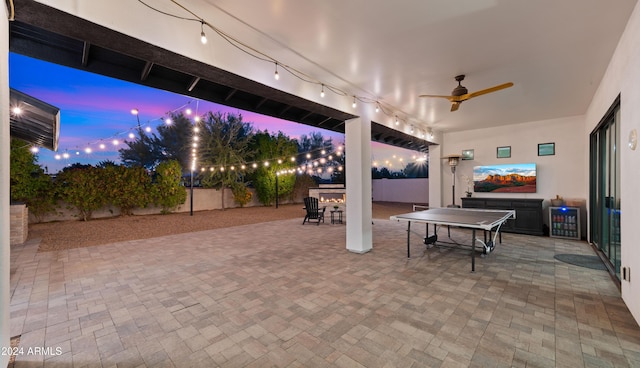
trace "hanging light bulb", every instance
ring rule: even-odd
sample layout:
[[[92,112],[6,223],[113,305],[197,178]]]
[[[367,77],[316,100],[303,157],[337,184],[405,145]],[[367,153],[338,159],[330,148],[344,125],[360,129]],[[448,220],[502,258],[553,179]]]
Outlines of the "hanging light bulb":
[[[92,150],[90,147],[86,147],[88,148],[85,148],[85,152],[88,154],[89,154],[93,151]]]
[[[279,80],[278,66],[278,63],[275,63],[275,71],[274,76],[275,80]]]
[[[15,115],[20,115],[22,113],[22,109],[21,108],[16,106],[16,107],[13,108],[12,111]]]
[[[352,107],[355,108],[356,108],[357,104],[356,102],[356,98],[354,94],[353,99]]]
[[[376,107],[375,111],[377,114],[380,110],[380,107],[378,102],[376,102]]]
[[[396,126],[399,125],[399,121],[397,116],[395,116],[395,124]]]
[[[149,126],[148,125],[145,129],[147,133],[148,131],[150,133],[152,130],[153,129]]]
[[[173,123],[172,119],[170,118],[166,118],[165,120],[165,124],[170,125]]]
[[[136,136],[132,133],[128,133],[130,134],[128,135],[130,139],[134,139],[135,137]]]
[[[38,147],[34,146],[32,147],[31,147],[30,151],[33,153],[38,153],[39,150]]]
[[[104,150],[106,147],[104,143],[101,143],[99,146],[99,148]]]
[[[120,143],[119,142],[117,139],[114,139],[112,142],[113,145],[116,146]]]
[[[200,39],[202,44],[204,45],[207,44],[207,38],[204,31],[204,22],[205,21],[201,20],[201,35]]]
[[[68,159],[70,156],[68,152],[64,152],[66,153],[63,153],[63,157],[64,159]]]
[[[324,84],[322,84],[321,94],[320,92],[321,99],[322,98],[326,97],[325,96],[324,88]]]
[[[57,154],[53,157],[57,160],[60,160],[62,158],[60,154]]]
[[[414,129],[413,124],[410,128],[410,133],[413,134],[414,133]]]

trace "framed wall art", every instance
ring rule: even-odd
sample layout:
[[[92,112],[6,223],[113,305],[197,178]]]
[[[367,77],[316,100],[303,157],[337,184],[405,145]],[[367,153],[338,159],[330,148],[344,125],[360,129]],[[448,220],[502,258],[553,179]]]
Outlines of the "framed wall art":
[[[497,147],[497,158],[510,158],[511,156],[511,146],[504,146],[500,147]]]
[[[538,144],[538,156],[544,156],[555,155],[555,143],[541,143],[543,144]]]

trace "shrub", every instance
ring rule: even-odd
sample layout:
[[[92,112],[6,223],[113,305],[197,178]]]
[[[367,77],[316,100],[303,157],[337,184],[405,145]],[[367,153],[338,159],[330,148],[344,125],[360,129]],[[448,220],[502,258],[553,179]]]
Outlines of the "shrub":
[[[10,143],[10,199],[14,202],[22,202],[26,204],[30,213],[36,217],[37,221],[41,221],[42,217],[47,213],[55,211],[56,205],[54,186],[51,177],[45,173],[41,166],[37,165],[37,156],[32,153],[29,149],[29,144],[24,141],[17,139],[12,139]]]
[[[162,208],[161,214],[169,213],[179,205],[184,203],[187,196],[185,188],[181,184],[181,166],[177,160],[163,162],[158,165],[155,171],[156,174],[153,185],[153,203]]]
[[[143,208],[147,206],[151,203],[150,186],[151,188],[151,178],[143,167],[108,166],[103,169],[102,168],[106,194],[109,201],[113,206],[119,208],[121,216],[131,215],[134,208]]]
[[[240,182],[234,182],[231,187],[234,199],[236,203],[243,207],[250,202],[252,198],[252,194],[247,187],[246,183]]]
[[[85,221],[91,219],[93,211],[99,209],[108,203],[108,197],[105,189],[104,180],[101,169],[89,166],[84,168],[78,168],[66,169],[59,174],[56,180],[56,186],[62,200],[71,206],[75,207],[79,212],[78,216]]]

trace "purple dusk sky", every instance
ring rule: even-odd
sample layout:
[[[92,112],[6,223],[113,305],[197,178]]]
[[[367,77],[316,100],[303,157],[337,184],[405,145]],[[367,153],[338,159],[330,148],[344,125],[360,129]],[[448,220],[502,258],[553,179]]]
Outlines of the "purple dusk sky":
[[[58,153],[41,148],[38,154],[38,163],[53,174],[64,167],[77,162],[94,165],[101,161],[108,160],[119,162],[118,149],[124,145],[115,146],[111,143],[113,139],[123,140],[137,125],[136,117],[130,113],[132,109],[138,108],[140,123],[154,128],[163,123],[161,119],[169,112],[181,108],[189,107],[194,112],[201,114],[211,111],[229,112],[243,115],[243,121],[251,123],[256,129],[274,132],[281,131],[292,138],[297,138],[304,134],[320,132],[327,138],[331,137],[335,144],[343,144],[345,135],[329,131],[201,100],[78,70],[53,64],[16,54],[10,52],[9,61],[10,87],[44,101],[60,109],[60,136]],[[393,162],[391,170],[398,169],[420,153],[372,142],[372,159],[384,166],[385,161]],[[70,158],[57,160],[54,155],[69,152]],[[83,151],[87,147],[92,147],[92,153],[88,154]],[[100,143],[105,143],[105,149],[99,149]]]

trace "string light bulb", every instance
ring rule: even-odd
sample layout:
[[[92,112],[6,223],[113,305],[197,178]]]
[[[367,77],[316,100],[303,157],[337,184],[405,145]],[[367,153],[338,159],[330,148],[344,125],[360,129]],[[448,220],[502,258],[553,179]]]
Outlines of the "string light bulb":
[[[16,107],[13,108],[12,111],[15,115],[20,115],[22,113],[22,109],[21,108],[16,106]]]
[[[280,77],[278,71],[278,64],[276,61],[275,66],[275,71],[274,76],[275,80],[279,80]]]
[[[352,107],[355,108],[356,108],[357,104],[356,100],[356,96],[354,94],[353,99]]]
[[[203,45],[207,44],[207,39],[206,35],[204,31],[204,21],[201,21],[201,35],[200,40]]]
[[[324,88],[324,84],[322,84],[321,92],[320,94],[321,98],[324,98],[325,96]]]
[[[380,110],[380,106],[378,102],[376,102],[376,106],[375,111],[377,114]]]
[[[399,125],[399,121],[397,116],[395,116],[395,124],[396,126]]]

